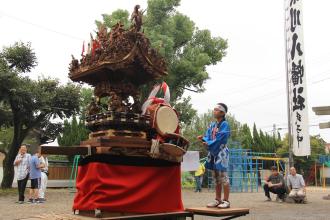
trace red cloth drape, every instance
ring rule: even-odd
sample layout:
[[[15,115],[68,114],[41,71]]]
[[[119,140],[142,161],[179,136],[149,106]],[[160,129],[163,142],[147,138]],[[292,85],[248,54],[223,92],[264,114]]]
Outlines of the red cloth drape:
[[[79,166],[76,183],[77,191],[74,201],[73,209],[78,210],[94,210],[95,208],[115,212],[142,213],[150,213],[165,212],[182,211],[183,207],[181,193],[181,189],[180,166],[176,165],[172,166],[139,166],[111,164],[100,162],[91,162]]]

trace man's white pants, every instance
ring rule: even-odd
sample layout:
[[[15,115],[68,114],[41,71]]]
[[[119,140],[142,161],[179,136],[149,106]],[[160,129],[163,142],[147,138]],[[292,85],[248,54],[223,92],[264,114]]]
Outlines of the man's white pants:
[[[292,189],[290,193],[289,192],[289,197],[292,198],[304,198],[306,195],[303,189],[303,188],[299,189]]]
[[[48,177],[47,177],[46,173],[42,172],[41,173],[41,184],[39,190],[39,198],[43,198],[43,199],[45,198],[45,194],[47,186]]]

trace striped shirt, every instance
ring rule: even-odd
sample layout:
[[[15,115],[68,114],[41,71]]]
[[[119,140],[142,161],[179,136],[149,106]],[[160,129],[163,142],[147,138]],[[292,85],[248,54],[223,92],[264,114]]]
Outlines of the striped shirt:
[[[24,155],[18,154],[15,159],[14,164],[16,167],[17,166],[17,171],[16,176],[17,174],[17,180],[21,180],[26,178],[26,177],[29,173],[29,163],[31,156],[30,154],[26,153]],[[15,164],[16,160],[17,161],[20,160],[22,161],[17,165],[16,165]]]

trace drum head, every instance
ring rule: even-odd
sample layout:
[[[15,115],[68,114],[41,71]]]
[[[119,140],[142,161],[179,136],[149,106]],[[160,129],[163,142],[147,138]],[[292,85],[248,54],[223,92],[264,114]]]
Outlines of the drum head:
[[[163,106],[159,107],[156,113],[155,121],[155,125],[158,132],[162,135],[163,135],[166,133],[174,133],[176,130],[179,124],[179,121],[176,113],[171,107],[167,106]]]

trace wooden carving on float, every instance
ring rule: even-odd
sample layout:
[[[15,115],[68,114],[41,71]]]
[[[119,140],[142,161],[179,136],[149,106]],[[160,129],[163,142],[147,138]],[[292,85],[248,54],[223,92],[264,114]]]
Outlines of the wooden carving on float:
[[[114,154],[122,155],[147,156],[180,162],[188,147],[188,141],[179,134],[179,121],[177,112],[169,105],[169,89],[165,83],[155,87],[148,99],[143,105],[140,101],[140,86],[152,82],[168,74],[165,61],[151,46],[149,39],[141,32],[143,12],[137,4],[131,16],[132,27],[125,29],[123,24],[119,22],[112,27],[110,31],[103,25],[99,25],[96,37],[91,35],[86,54],[83,49],[80,61],[73,57],[69,69],[69,76],[72,81],[86,83],[94,87],[94,97],[87,109],[86,116],[86,125],[91,131],[88,140],[81,142],[80,146],[92,148],[89,152]],[[168,97],[161,99],[154,97],[160,88]]]

